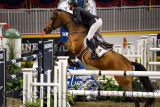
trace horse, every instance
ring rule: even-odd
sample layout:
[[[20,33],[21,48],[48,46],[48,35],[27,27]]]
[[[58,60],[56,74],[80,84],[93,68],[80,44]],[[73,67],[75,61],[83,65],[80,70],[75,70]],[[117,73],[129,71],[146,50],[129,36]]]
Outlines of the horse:
[[[86,48],[84,44],[84,40],[86,36],[88,31],[88,27],[81,23],[76,23],[78,22],[74,21],[73,15],[65,11],[55,9],[51,11],[53,12],[53,13],[50,18],[47,25],[44,28],[45,33],[48,34],[50,33],[57,28],[61,27],[61,26],[68,30],[69,34],[69,38],[68,41],[63,43],[61,41],[58,47],[62,44],[64,44],[67,49],[69,50],[76,56],[85,63],[90,65],[100,70],[105,70],[120,71],[133,71],[134,67],[135,69],[135,71],[146,71],[146,68],[142,65],[138,63],[129,61],[127,58],[120,54],[112,50],[110,50],[100,57],[97,58],[93,60],[89,59],[87,59],[91,56],[91,52]],[[114,76],[115,79],[120,86],[126,91],[133,91],[132,85],[133,77],[131,76]],[[154,89],[150,82],[149,77],[138,77],[143,86],[146,91],[154,92]],[[145,107],[150,107],[154,102],[154,98],[148,98],[144,106]],[[140,107],[138,98],[133,98],[136,107]],[[86,50],[85,52],[84,54],[84,50]]]

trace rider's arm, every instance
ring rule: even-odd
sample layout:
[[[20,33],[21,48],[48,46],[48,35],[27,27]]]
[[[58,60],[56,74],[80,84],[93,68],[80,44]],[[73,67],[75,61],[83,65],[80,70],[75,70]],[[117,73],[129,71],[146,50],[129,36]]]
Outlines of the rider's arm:
[[[80,15],[80,11],[81,10],[75,9],[74,14],[76,21],[77,22],[82,22],[81,13]]]

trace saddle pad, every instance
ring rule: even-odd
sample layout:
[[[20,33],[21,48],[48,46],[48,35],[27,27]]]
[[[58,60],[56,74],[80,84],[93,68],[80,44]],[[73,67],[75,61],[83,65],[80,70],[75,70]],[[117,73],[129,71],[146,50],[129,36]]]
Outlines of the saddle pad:
[[[110,50],[107,50],[99,46],[96,48],[96,52],[98,55],[98,57],[100,57],[104,54]]]
[[[110,50],[105,49],[100,46],[99,45],[96,49],[96,53],[98,54],[98,57],[100,57],[104,54]],[[86,41],[86,37],[85,36],[84,43],[85,47],[87,47]],[[90,48],[89,50],[91,52],[92,52]]]

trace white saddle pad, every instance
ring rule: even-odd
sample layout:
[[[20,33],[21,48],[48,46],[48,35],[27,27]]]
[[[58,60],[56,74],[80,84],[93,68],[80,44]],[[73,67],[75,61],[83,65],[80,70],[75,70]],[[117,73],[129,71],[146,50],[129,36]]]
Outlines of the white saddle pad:
[[[96,53],[98,54],[98,57],[100,57],[104,54],[110,50],[105,49],[100,46],[99,45],[96,49]],[[87,46],[86,41],[86,37],[84,40],[84,44],[86,48]],[[92,52],[90,49],[88,50]]]

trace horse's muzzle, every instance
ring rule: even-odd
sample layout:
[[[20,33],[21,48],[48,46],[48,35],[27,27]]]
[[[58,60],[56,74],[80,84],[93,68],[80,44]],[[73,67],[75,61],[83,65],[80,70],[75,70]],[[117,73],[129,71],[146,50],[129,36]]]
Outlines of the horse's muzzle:
[[[44,30],[45,34],[48,34],[48,32]]]

